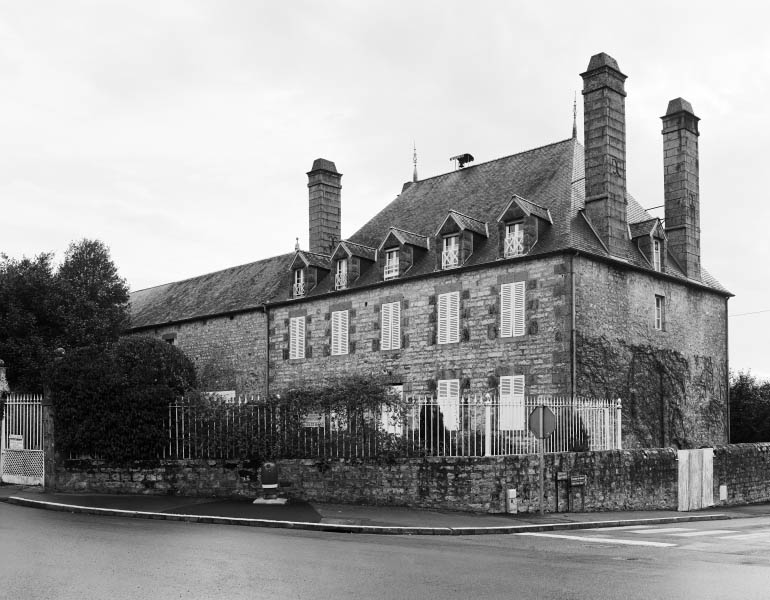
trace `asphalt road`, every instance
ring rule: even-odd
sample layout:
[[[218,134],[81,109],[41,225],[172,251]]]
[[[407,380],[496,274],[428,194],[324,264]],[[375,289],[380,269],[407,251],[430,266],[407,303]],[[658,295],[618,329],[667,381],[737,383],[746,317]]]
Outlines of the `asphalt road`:
[[[594,530],[553,532],[561,538],[542,535],[499,535],[456,537],[351,535],[116,518],[43,511],[0,503],[0,597],[11,599],[237,598],[335,598],[546,598],[550,599],[667,598],[767,599],[770,595],[770,518],[758,518],[655,527],[618,530]]]

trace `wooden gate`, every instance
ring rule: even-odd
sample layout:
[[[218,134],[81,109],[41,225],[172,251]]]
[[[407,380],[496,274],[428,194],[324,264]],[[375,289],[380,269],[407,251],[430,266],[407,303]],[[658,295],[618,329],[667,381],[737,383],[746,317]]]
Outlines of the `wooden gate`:
[[[713,492],[713,447],[695,450],[678,450],[678,511],[684,511],[696,510],[714,505]]]
[[[6,403],[2,429],[0,449],[0,477],[4,483],[28,485],[44,485],[43,425],[42,412],[42,396],[23,394],[11,394]]]

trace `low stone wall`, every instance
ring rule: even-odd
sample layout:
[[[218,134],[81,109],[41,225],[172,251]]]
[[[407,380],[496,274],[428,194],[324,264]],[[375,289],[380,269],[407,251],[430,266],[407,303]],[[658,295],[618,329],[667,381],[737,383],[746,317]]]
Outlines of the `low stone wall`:
[[[507,491],[515,488],[519,513],[539,511],[539,460],[537,454],[491,458],[445,458],[401,459],[385,463],[352,459],[278,461],[281,492],[289,497],[320,502],[402,506],[495,513],[505,512]],[[667,448],[554,454],[545,456],[545,486],[547,511],[584,511],[676,509],[678,498],[678,463],[676,450]],[[204,460],[166,461],[133,464],[127,467],[112,466],[99,461],[70,460],[58,465],[54,482],[57,491],[101,493],[163,494],[208,497],[257,497],[261,495],[258,463]],[[719,505],[719,487],[724,484],[727,489],[726,505],[770,501],[770,444],[744,444],[716,447],[714,453],[714,473],[715,499]]]

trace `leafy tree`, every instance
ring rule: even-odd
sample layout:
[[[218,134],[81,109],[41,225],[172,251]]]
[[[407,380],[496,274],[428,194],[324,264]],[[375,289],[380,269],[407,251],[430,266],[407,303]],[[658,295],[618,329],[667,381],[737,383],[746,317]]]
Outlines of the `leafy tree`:
[[[9,381],[12,388],[30,392],[42,392],[46,372],[51,363],[56,347],[69,349],[92,344],[105,344],[116,340],[128,321],[128,288],[110,259],[109,250],[102,242],[84,239],[69,246],[59,270],[54,270],[52,253],[41,254],[33,259],[25,258],[18,260],[0,254],[0,356],[9,368]]]
[[[762,442],[770,441],[770,381],[760,381],[749,372],[741,372],[731,375],[730,398],[730,409],[731,443]]]

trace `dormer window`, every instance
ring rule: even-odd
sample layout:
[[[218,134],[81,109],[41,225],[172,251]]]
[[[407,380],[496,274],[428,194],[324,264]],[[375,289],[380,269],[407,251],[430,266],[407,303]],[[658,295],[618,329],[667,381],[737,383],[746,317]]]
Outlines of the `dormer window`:
[[[504,257],[507,258],[523,255],[524,253],[524,237],[523,222],[507,223],[505,229],[504,253]]]
[[[303,297],[305,294],[305,280],[304,269],[298,269],[294,271],[293,297]]]
[[[344,258],[337,261],[336,265],[335,282],[335,290],[342,290],[347,288],[348,280],[348,259]]]
[[[399,273],[399,248],[386,250],[385,258],[384,277],[385,280],[396,278]]]
[[[655,239],[653,242],[653,267],[655,271],[661,271],[661,244],[659,240]]]
[[[451,236],[443,237],[442,265],[442,269],[449,269],[459,266],[459,235],[455,235]]]

